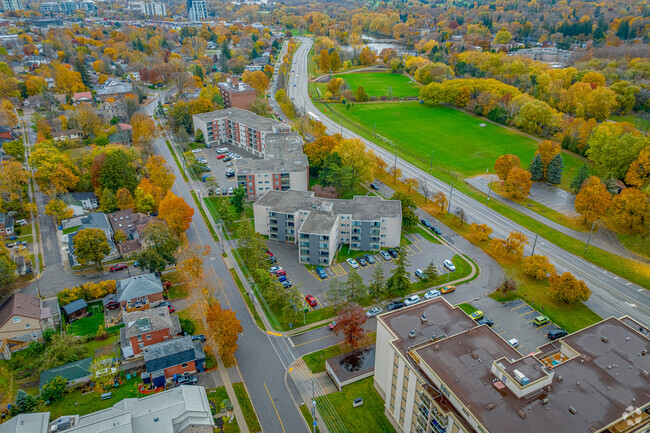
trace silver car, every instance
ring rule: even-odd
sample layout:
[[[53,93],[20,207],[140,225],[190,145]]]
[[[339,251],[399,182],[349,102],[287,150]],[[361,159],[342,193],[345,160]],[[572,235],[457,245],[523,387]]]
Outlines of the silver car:
[[[382,312],[383,311],[382,308],[378,307],[376,307],[369,310],[365,313],[368,318],[376,316]]]

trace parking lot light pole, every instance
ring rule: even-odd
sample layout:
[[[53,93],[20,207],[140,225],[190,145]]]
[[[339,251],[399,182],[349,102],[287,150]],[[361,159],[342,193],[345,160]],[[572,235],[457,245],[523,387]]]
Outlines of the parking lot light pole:
[[[450,193],[448,208],[448,210],[447,214],[451,213],[450,212],[454,187],[454,185],[453,181],[452,181]]]

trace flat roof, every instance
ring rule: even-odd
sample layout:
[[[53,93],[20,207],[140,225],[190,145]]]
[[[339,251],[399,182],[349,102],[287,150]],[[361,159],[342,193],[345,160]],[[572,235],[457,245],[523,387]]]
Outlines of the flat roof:
[[[258,130],[273,132],[273,127],[285,127],[285,124],[274,119],[262,117],[250,111],[233,107],[205,113],[195,114],[194,117],[206,122],[211,122],[220,119],[226,119],[238,123],[244,124]]]
[[[421,346],[414,350],[415,359],[421,360],[421,369],[430,369],[486,429],[492,432],[512,431],[541,432],[587,432],[600,430],[617,421],[628,411],[650,405],[650,357],[647,353],[650,341],[646,335],[618,319],[610,318],[568,336],[558,341],[542,346],[541,350],[524,358],[488,326],[475,327],[440,341]],[[493,361],[505,358],[514,362],[509,367],[540,372],[539,358],[561,351],[576,354],[548,369],[555,374],[551,384],[520,398],[507,388],[497,391],[493,385],[495,377],[490,371]]]
[[[302,151],[302,147],[303,141],[299,134],[294,131],[289,133],[279,133],[267,134],[265,140],[265,159],[243,158],[235,160],[235,167],[237,171],[237,175],[245,175],[261,173],[303,172],[309,164],[307,157]]]

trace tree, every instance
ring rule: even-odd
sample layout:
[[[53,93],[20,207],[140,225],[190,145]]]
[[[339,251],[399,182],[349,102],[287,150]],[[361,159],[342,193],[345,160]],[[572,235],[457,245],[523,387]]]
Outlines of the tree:
[[[199,143],[204,144],[205,142],[205,138],[202,130],[200,129],[195,132],[195,136],[194,139],[196,143]]]
[[[417,180],[414,178],[404,178],[403,181],[407,188],[407,192],[410,193],[414,190],[417,191],[419,185]]]
[[[82,80],[80,73],[75,71],[70,70],[69,66],[64,64],[56,64],[54,67],[54,78],[56,87],[59,92],[69,94],[85,90],[86,87]]]
[[[611,203],[611,195],[599,178],[595,176],[591,176],[583,183],[579,193],[575,196],[575,209],[583,218],[586,223],[592,223],[605,214]]]
[[[133,158],[123,149],[117,148],[107,153],[104,161],[101,167],[101,171],[99,177],[99,182],[103,188],[107,188],[114,193],[121,188],[125,188],[130,191],[134,191],[137,185],[137,181],[138,177],[136,169],[133,163]]]
[[[99,209],[103,212],[108,213],[113,212],[118,209],[117,201],[115,195],[110,189],[106,188],[101,192],[101,196],[99,198],[99,205],[100,203]]]
[[[14,200],[19,199],[22,205],[23,201],[23,195],[22,193],[24,185],[26,185],[29,179],[29,173],[25,170],[20,162],[16,161],[5,160],[0,163],[0,193],[6,194],[10,200]]]
[[[341,67],[341,60],[339,55],[337,51],[335,49],[330,56],[330,68],[333,72],[337,72]]]
[[[211,176],[206,179],[206,186],[208,194],[208,196],[216,194],[219,189],[219,184],[215,177]]]
[[[594,129],[592,134],[587,143],[588,147],[586,153],[588,157],[594,164],[594,168],[601,178],[607,178],[612,177],[618,179],[624,178],[633,162],[637,159],[642,149],[648,145],[648,139],[632,127],[627,128],[619,123],[604,122]]]
[[[92,143],[96,145],[96,146],[103,147],[109,144],[111,142],[110,141],[109,137],[105,134],[101,134],[97,136],[96,136]]]
[[[12,257],[9,251],[3,243],[0,243],[0,296],[8,296],[13,290],[12,284],[16,280],[17,276],[15,272],[17,266]]]
[[[77,122],[78,126],[86,136],[93,138],[98,134],[102,132],[104,123],[103,119],[101,117],[91,105],[87,103],[83,103],[76,107],[73,118]]]
[[[391,166],[388,172],[388,173],[392,178],[393,176],[393,183],[397,183],[397,179],[401,178],[402,174],[402,170],[395,166]]]
[[[531,173],[518,167],[513,167],[510,171],[507,179],[505,183],[506,196],[515,200],[523,198],[529,195],[532,184],[531,177]]]
[[[506,154],[499,157],[495,163],[494,169],[500,179],[504,181],[506,180],[511,169],[515,167],[520,167],[520,160],[518,156],[510,154]]]
[[[522,267],[525,274],[530,276],[536,279],[541,280],[548,277],[547,276],[555,274],[555,267],[552,265],[547,257],[540,255],[532,255],[522,259]]]
[[[646,232],[650,219],[650,206],[648,202],[648,197],[641,191],[635,188],[627,188],[613,198],[609,211],[609,222],[612,227],[621,232],[629,233],[633,234]]]
[[[531,181],[541,181],[544,176],[543,164],[540,155],[536,154],[530,164],[528,170],[531,174]]]
[[[557,153],[551,160],[547,167],[546,173],[546,177],[549,183],[554,184],[560,184],[564,167],[562,158],[561,153]]]
[[[466,217],[464,209],[461,207],[456,207],[454,213],[458,218],[460,222],[461,228],[463,225]]]
[[[269,86],[269,79],[265,73],[261,71],[255,71],[251,72],[246,70],[242,77],[242,81],[248,84],[256,90],[258,96],[265,93]]]
[[[581,167],[578,172],[574,177],[571,182],[570,188],[575,192],[579,192],[581,188],[586,179],[590,177],[589,165],[585,162]]]
[[[559,143],[550,140],[546,140],[539,143],[536,155],[539,155],[542,161],[544,172],[544,176],[546,179],[548,166],[554,157],[561,152],[561,147]]]
[[[336,321],[336,325],[333,331],[338,335],[342,335],[343,339],[340,345],[347,348],[357,348],[366,344],[368,333],[363,327],[367,319],[363,308],[354,302],[347,304],[342,308]]]
[[[375,155],[373,151],[367,148],[360,139],[354,138],[352,139],[344,140],[333,150],[340,156],[342,165],[352,168],[352,175],[356,181],[360,181],[366,183],[372,181],[374,177],[375,161]]]
[[[41,392],[40,396],[43,401],[47,401],[52,402],[59,400],[65,392],[67,388],[67,380],[61,376],[57,376],[52,378],[41,388]]]
[[[469,237],[476,242],[484,242],[488,240],[493,231],[494,230],[485,224],[481,224],[473,223],[470,226],[470,230]]]
[[[320,137],[314,141],[306,143],[304,147],[304,152],[308,158],[310,167],[317,171],[320,170],[327,155],[331,154],[339,144],[340,140],[338,140],[334,137],[325,135]]]
[[[7,142],[3,144],[3,149],[5,153],[13,157],[22,162],[24,162],[25,149],[24,144],[22,140],[15,140],[13,141]]]
[[[429,264],[427,266],[424,271],[425,281],[427,282],[431,282],[435,281],[435,280],[438,275],[438,271],[436,266],[433,260],[431,260]]]
[[[86,347],[81,344],[81,340],[71,334],[64,334],[66,333],[54,335],[51,342],[47,347],[42,360],[39,365],[40,372],[42,371],[63,365],[72,362],[77,361],[86,355]]]
[[[233,196],[231,199],[231,203],[238,214],[241,214],[244,210],[244,201],[246,197],[246,191],[243,187],[239,187],[233,191]]]
[[[107,356],[99,357],[94,359],[89,368],[89,374],[95,385],[95,389],[101,392],[107,389],[114,383],[114,379],[117,373],[117,364],[112,356]],[[112,369],[116,369],[114,373]]]
[[[364,297],[367,293],[367,288],[363,283],[363,279],[356,270],[352,269],[348,272],[348,278],[345,284],[345,289],[348,300],[355,301],[360,299]]]
[[[391,198],[391,200],[399,200],[401,204],[402,212],[402,221],[403,227],[411,227],[417,225],[419,221],[419,219],[415,213],[415,211],[417,208],[412,196],[406,194],[401,192],[395,192]]]
[[[337,78],[332,78],[327,84],[327,89],[334,95],[336,95],[339,91],[341,87],[344,83],[344,80],[339,77],[335,77]]]
[[[376,266],[373,268],[371,281],[370,282],[368,288],[369,295],[375,300],[379,300],[385,295],[386,291],[386,279],[384,275],[384,271],[383,266],[380,262],[377,262]]]
[[[86,228],[79,231],[73,238],[75,256],[80,264],[84,265],[90,262],[95,262],[98,269],[102,270],[101,262],[111,251],[106,235],[103,230],[96,228]]]
[[[152,118],[144,113],[136,113],[131,116],[130,122],[132,127],[132,139],[134,144],[141,146],[148,146],[156,135],[156,126]]]
[[[74,70],[79,73],[79,76],[84,86],[88,88],[92,86],[92,81],[88,73],[84,62],[82,58],[78,57],[74,63]]]
[[[358,86],[358,87],[355,92],[355,100],[359,102],[364,102],[369,100],[369,98],[364,89],[362,86]]]
[[[138,261],[140,269],[146,269],[152,272],[162,272],[167,266],[176,264],[175,252],[180,247],[180,241],[172,235],[163,222],[152,222],[146,226],[143,233],[146,240],[147,238],[147,247],[136,253],[133,258]]]
[[[569,272],[566,272],[561,275],[557,274],[553,275],[549,278],[549,290],[554,298],[563,302],[573,304],[573,303],[586,302],[592,293],[583,280],[577,280],[575,276]]]
[[[208,335],[214,342],[219,353],[226,364],[234,363],[234,355],[238,348],[237,342],[239,334],[243,332],[243,328],[234,311],[222,309],[218,302],[214,301],[207,306],[205,313],[205,317],[207,324],[207,331]]]
[[[330,66],[331,68],[330,61],[330,57],[328,52],[325,48],[320,51],[319,62],[319,69],[323,72],[329,72]]]
[[[160,188],[163,193],[165,193],[171,189],[175,181],[175,176],[166,164],[166,160],[160,155],[155,155],[148,158],[146,165],[147,173],[150,181],[153,185]]]
[[[433,194],[433,190],[429,187],[427,180],[423,177],[420,177],[418,182],[419,188],[420,193],[421,193],[425,200],[425,203],[430,199]]]
[[[511,41],[513,37],[511,33],[504,27],[502,29],[497,32],[494,39],[492,43],[494,45],[501,45],[506,44]]]
[[[18,389],[16,396],[15,405],[15,409],[16,413],[27,413],[31,412],[36,408],[37,402],[37,398],[22,389]]]
[[[403,240],[400,246],[401,248],[395,261],[396,267],[391,271],[391,275],[387,281],[387,292],[394,296],[403,296],[410,292],[412,284],[406,269],[410,264],[407,259],[405,251],[406,249],[406,244]]]
[[[51,197],[67,192],[77,186],[79,179],[76,173],[77,169],[68,155],[62,152],[52,145],[43,143],[37,145],[30,155],[29,160],[30,164],[37,169],[34,175],[34,179],[42,192]]]
[[[45,214],[47,215],[54,216],[56,219],[58,224],[64,219],[70,218],[74,216],[74,212],[67,204],[60,200],[52,199],[48,203],[45,207]]]
[[[650,145],[641,150],[638,157],[630,166],[627,172],[625,179],[626,184],[639,188],[641,188],[645,186],[650,178]]]
[[[518,232],[511,232],[507,239],[492,238],[489,247],[489,252],[496,258],[514,262],[522,259],[525,245],[527,245],[528,241],[524,233]]]
[[[169,191],[161,202],[159,208],[159,218],[165,221],[172,232],[178,237],[179,237],[189,228],[192,221],[192,217],[194,213],[194,209],[188,205],[182,197],[178,197],[171,191]]]
[[[119,210],[130,209],[135,209],[135,202],[131,193],[128,189],[124,188],[120,188],[117,192],[115,196],[117,202],[117,206]]]
[[[443,213],[447,208],[449,202],[448,201],[447,197],[443,192],[439,191],[433,196],[433,201],[438,208],[438,213]]]

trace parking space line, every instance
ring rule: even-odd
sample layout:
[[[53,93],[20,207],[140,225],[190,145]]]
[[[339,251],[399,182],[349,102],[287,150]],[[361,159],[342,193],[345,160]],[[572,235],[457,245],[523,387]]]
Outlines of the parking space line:
[[[525,315],[536,312],[536,310],[532,310],[530,311],[529,311],[525,313],[519,315],[519,317],[525,316]]]
[[[524,306],[526,306],[526,304],[523,304],[522,302],[522,304],[514,308],[510,309],[510,311],[513,311]]]
[[[503,331],[499,333],[497,334],[500,335],[501,335],[507,332],[508,331]]]
[[[418,246],[414,244],[410,245],[409,247],[415,248],[419,251],[417,252],[414,253],[416,254],[420,252],[423,252],[423,250]]]
[[[337,264],[331,267],[331,268],[335,275],[338,277],[346,275],[347,273],[343,267],[339,264]]]
[[[540,326],[537,328],[538,330],[547,326],[551,324],[551,322],[548,322],[550,323],[546,323],[545,325]]]

